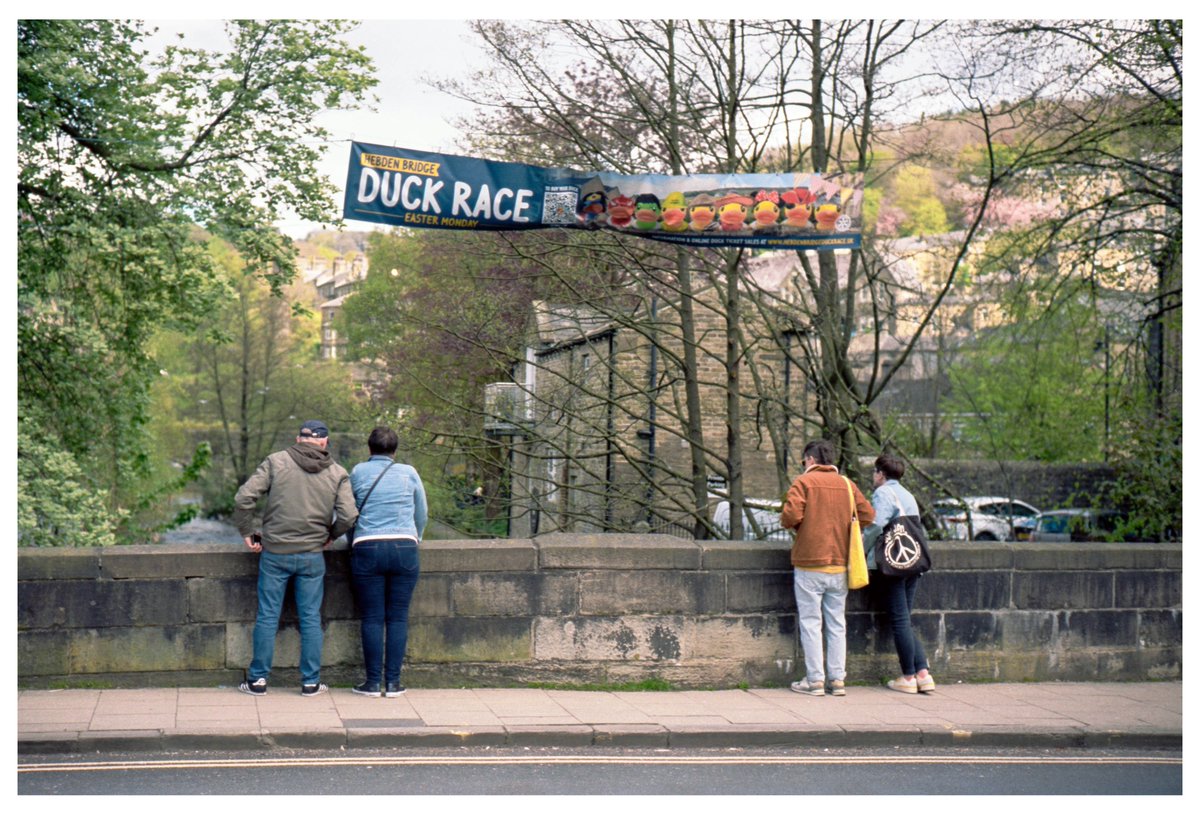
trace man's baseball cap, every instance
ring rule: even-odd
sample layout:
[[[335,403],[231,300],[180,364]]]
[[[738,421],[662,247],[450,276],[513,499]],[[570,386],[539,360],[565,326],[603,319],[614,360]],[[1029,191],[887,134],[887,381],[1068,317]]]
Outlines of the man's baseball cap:
[[[328,437],[329,433],[327,426],[322,422],[318,420],[308,420],[302,425],[299,432],[299,436],[303,437],[322,438]]]

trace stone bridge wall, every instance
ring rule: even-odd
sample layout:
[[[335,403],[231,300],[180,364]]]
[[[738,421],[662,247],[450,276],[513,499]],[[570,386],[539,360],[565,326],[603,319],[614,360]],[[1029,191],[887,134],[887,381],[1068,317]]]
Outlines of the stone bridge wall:
[[[682,687],[762,686],[790,681],[801,663],[787,545],[761,542],[687,541],[666,536],[561,534],[527,540],[433,541],[422,544],[422,573],[414,600],[404,681],[413,686],[618,683],[660,678]],[[933,542],[934,570],[922,580],[914,621],[940,682],[969,681],[1178,679],[1182,677],[1182,557],[1180,544],[1034,544]],[[250,659],[257,558],[236,543],[18,550],[18,679],[21,686],[198,686],[237,683]],[[349,578],[349,554],[344,548],[327,552],[329,572],[323,614],[326,627],[323,680],[335,684],[360,680],[361,651]],[[850,681],[873,681],[895,674],[898,668],[883,607],[869,590],[851,593],[848,611]],[[289,598],[276,652],[275,684],[298,684],[298,633]]]

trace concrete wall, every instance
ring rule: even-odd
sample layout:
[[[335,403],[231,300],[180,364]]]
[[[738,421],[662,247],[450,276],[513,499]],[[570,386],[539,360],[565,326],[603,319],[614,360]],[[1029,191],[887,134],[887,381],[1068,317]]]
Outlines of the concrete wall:
[[[445,541],[423,543],[404,680],[412,686],[506,685],[532,682],[613,683],[656,678],[691,687],[780,684],[794,677],[800,658],[786,544],[685,540],[663,536],[609,535],[546,535],[533,540]],[[940,682],[994,680],[1137,680],[1182,677],[1181,544],[993,544],[933,542],[934,570],[922,580],[915,622]],[[257,557],[233,543],[18,550],[18,679],[21,686],[191,686],[235,683],[251,656]],[[360,680],[361,651],[348,575],[348,551],[328,552],[323,680],[336,683]],[[852,592],[848,614],[850,681],[877,681],[898,669],[885,616],[870,591]],[[289,599],[277,649],[274,683],[297,684],[298,635]]]

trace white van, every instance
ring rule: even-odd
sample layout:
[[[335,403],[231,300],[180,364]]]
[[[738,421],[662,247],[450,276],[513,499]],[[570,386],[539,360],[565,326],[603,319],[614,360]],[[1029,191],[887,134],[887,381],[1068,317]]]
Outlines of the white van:
[[[781,502],[764,499],[749,498],[744,500],[743,517],[744,536],[748,540],[763,539],[777,542],[792,543],[794,537],[792,531],[781,528],[780,523]],[[716,505],[713,515],[713,525],[727,537],[730,531],[730,508],[729,501],[723,500]],[[762,537],[756,537],[749,517],[752,514],[762,533]]]

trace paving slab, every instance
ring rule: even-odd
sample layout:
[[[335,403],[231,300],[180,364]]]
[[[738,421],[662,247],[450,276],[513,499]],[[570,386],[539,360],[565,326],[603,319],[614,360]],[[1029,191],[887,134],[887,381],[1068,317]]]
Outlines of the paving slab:
[[[413,689],[398,699],[362,697],[343,687],[310,699],[283,688],[258,698],[227,688],[20,691],[18,695],[18,751],[25,754],[109,750],[325,748],[362,747],[424,748],[467,745],[623,746],[646,747],[790,745],[800,747],[904,745],[1074,746],[1182,749],[1182,682],[1120,684],[1082,683],[944,685],[933,695],[906,696],[881,687],[852,686],[845,697],[808,697],[783,689],[658,692],[553,691],[540,689]]]

